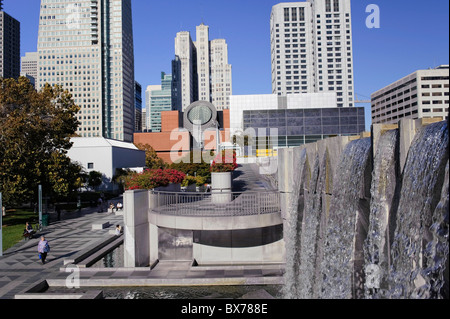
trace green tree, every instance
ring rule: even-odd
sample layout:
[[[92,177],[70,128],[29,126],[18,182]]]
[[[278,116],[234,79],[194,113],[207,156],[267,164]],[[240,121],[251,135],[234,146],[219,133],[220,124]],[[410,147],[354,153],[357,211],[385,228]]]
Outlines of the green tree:
[[[95,171],[90,171],[88,175],[88,179],[87,184],[89,187],[95,188],[100,186],[103,182],[103,175],[101,172]]]
[[[36,91],[27,78],[21,77],[17,80],[0,78],[0,190],[3,194],[5,202],[10,205],[36,200],[37,188],[39,184],[43,186],[44,194],[66,196],[79,185],[81,181],[78,176],[81,168],[77,164],[73,164],[67,156],[67,152],[72,145],[70,138],[74,136],[79,123],[76,116],[80,108],[75,104],[70,93],[57,86],[45,85],[40,91]]]
[[[135,144],[136,147],[140,150],[145,151],[146,157],[146,167],[150,169],[164,169],[168,167],[167,163],[157,155],[157,153],[151,145],[147,144]]]

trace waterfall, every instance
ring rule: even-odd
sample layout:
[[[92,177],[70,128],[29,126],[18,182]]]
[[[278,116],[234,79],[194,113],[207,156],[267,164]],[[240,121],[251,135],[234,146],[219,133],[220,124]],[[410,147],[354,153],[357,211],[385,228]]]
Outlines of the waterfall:
[[[328,299],[344,299],[359,298],[362,290],[363,280],[363,254],[362,243],[365,239],[364,228],[368,228],[368,211],[364,208],[368,205],[367,198],[367,188],[370,183],[367,172],[371,172],[371,138],[365,138],[350,142],[343,153],[334,179],[333,196],[330,209],[325,241],[323,248],[323,259],[321,266],[322,284],[317,294],[319,298]]]
[[[396,195],[399,177],[398,160],[397,162],[398,154],[399,130],[392,130],[384,133],[379,139],[377,150],[374,156],[374,165],[371,192],[371,201],[370,208],[369,229],[364,249],[365,255],[365,271],[366,277],[365,288],[365,297],[374,299],[383,298],[383,294],[388,288],[388,277],[390,266],[390,249],[392,234],[396,227],[391,224],[395,217],[396,205]]]
[[[300,258],[299,299],[309,299],[316,298],[314,291],[316,286],[320,281],[320,276],[319,267],[322,255],[321,250],[322,235],[324,220],[323,216],[322,197],[325,191],[327,167],[328,152],[326,152],[321,163],[318,155],[316,158],[314,169],[308,190],[305,194],[305,204],[301,242],[300,248],[301,254]]]
[[[447,161],[444,184],[442,191],[441,199],[433,214],[433,224],[431,228],[433,236],[433,241],[428,244],[426,251],[427,264],[428,266],[423,272],[423,276],[426,280],[426,284],[421,289],[421,293],[423,297],[427,296],[433,299],[449,299],[449,261],[448,257],[449,253],[449,162]]]
[[[289,196],[285,227],[286,245],[286,272],[284,277],[285,283],[283,290],[284,299],[296,299],[299,297],[300,259],[300,242],[302,230],[302,226],[304,206],[304,183],[307,183],[310,172],[307,157],[306,150],[302,150],[300,154],[294,153],[294,162],[298,165],[292,173],[293,175],[293,183],[292,192]]]
[[[301,299],[449,299],[449,142],[447,121],[424,125],[417,131],[408,130],[406,125],[382,133],[377,141],[367,138],[355,140],[345,145],[337,143],[333,140],[310,149],[308,155],[314,154],[313,162],[309,162],[305,147],[294,151],[294,161],[295,169],[292,176],[292,192],[289,196],[285,229],[286,251],[285,298]],[[329,154],[341,154],[338,163],[332,167],[337,171],[332,175],[329,169],[336,159]],[[408,154],[403,168],[401,163],[406,150]],[[415,134],[412,143],[408,143],[409,134]],[[333,177],[333,187],[330,191],[330,177]]]
[[[433,214],[438,206],[444,181],[445,171],[445,166],[448,160],[448,128],[446,122],[439,122],[425,127],[416,135],[411,146],[403,173],[402,188],[398,210],[395,235],[391,251],[392,255],[392,264],[390,274],[390,288],[387,296],[394,299],[407,298],[430,298],[430,289],[426,288],[434,279],[429,277],[435,275],[435,271],[425,271],[428,267],[427,263],[435,257],[426,258],[426,246],[439,246],[438,243],[433,244]],[[440,217],[438,217],[435,222],[439,223]],[[448,218],[446,224],[448,233]],[[435,230],[440,226],[435,226]]]

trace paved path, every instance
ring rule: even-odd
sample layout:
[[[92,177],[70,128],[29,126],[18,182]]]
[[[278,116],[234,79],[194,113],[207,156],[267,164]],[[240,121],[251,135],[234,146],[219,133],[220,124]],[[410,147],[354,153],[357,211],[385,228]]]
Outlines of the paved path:
[[[27,288],[31,285],[59,273],[65,259],[90,246],[93,242],[98,241],[108,235],[109,230],[113,229],[113,226],[107,229],[99,230],[92,230],[92,224],[104,219],[108,220],[113,224],[117,223],[123,225],[123,217],[113,214],[104,212],[99,214],[97,208],[87,208],[80,212],[70,213],[63,213],[60,221],[51,222],[57,218],[53,214],[50,219],[50,225],[37,235],[44,235],[49,242],[51,247],[51,251],[48,256],[46,265],[42,265],[38,258],[37,247],[39,240],[38,236],[28,241],[22,241],[3,253],[3,257],[0,257],[0,299],[13,299],[14,295]]]
[[[256,164],[244,164],[239,166],[233,173],[233,192],[256,191],[278,191],[271,183],[268,177],[264,176],[259,173],[259,166]]]
[[[106,229],[93,230],[91,226],[107,219],[112,225],[119,224],[123,225],[123,216],[119,216],[109,213],[98,213],[96,208],[83,209],[81,213],[63,214],[61,221],[52,222],[56,217],[51,218],[50,224],[42,233],[49,241],[51,248],[46,264],[42,265],[38,258],[37,250],[38,238],[27,241],[22,241],[12,248],[4,252],[4,256],[0,258],[0,299],[14,299],[16,295],[45,280],[53,287],[64,287],[66,279],[72,273],[67,273],[63,260],[72,258],[81,252],[89,249],[94,244],[103,241],[111,236],[109,232],[114,229],[114,225]],[[80,277],[80,287],[108,287],[127,286],[220,285],[252,285],[279,284],[283,282],[284,265],[264,265],[192,267],[190,262],[161,261],[155,268],[86,268],[81,270]]]

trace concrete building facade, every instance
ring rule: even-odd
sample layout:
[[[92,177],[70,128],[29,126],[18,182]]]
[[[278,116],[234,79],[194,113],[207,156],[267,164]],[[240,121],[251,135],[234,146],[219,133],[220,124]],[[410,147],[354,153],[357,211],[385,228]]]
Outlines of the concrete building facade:
[[[332,136],[339,136],[358,135],[365,130],[365,108],[340,108],[336,106],[336,93],[291,94],[280,96],[275,94],[261,95],[231,96],[230,110],[231,136],[253,133],[256,137],[265,139],[267,135],[273,138],[270,146],[274,148],[294,147],[322,140]],[[254,140],[253,148],[260,147]]]
[[[372,120],[373,124],[397,124],[400,119],[407,118],[412,119],[433,118],[448,119],[449,97],[449,65],[442,65],[433,69],[423,70],[419,70],[375,92],[371,96],[371,104]]]
[[[20,22],[15,19],[3,11],[1,0],[0,2],[0,77],[5,78],[13,78],[17,79],[20,75]]]
[[[189,106],[198,96],[196,72],[195,73],[197,61],[196,54],[196,49],[189,32],[185,31],[177,33],[175,40],[175,58],[172,62],[173,86],[172,90],[173,92],[173,109],[181,111]]]
[[[38,56],[37,52],[27,52],[24,54],[26,55],[21,57],[21,74],[27,75],[32,77],[36,80],[37,79],[38,71]]]
[[[107,190],[113,190],[114,186],[113,179],[117,169],[142,169],[145,165],[145,152],[140,150],[133,144],[120,141],[101,138],[83,138],[78,137],[70,139],[73,144],[67,155],[72,161],[80,164],[86,172],[97,171],[103,174],[103,182],[102,189]]]
[[[281,3],[273,7],[270,20],[271,38],[272,80],[272,93],[280,96],[295,93],[336,92],[337,107],[351,107],[355,106],[354,91],[351,10],[350,0],[309,0],[305,2],[297,2]]]
[[[59,84],[72,93],[75,103],[82,107],[77,117],[81,123],[77,132],[81,137],[102,137],[124,141],[132,142],[135,125],[135,89],[133,36],[131,0],[112,0],[108,1],[90,0],[81,0],[76,3],[68,0],[42,0],[40,13],[38,45],[38,79],[36,88],[40,89],[47,84]]]
[[[228,61],[228,46],[225,39],[218,39],[210,40],[209,31],[209,26],[202,24],[196,27],[196,42],[192,41],[190,33],[186,31],[178,32],[175,41],[175,58],[172,63],[174,104],[173,109],[183,111],[194,102],[199,101],[206,101],[214,104],[218,110],[229,109],[229,97],[232,93],[232,68]]]

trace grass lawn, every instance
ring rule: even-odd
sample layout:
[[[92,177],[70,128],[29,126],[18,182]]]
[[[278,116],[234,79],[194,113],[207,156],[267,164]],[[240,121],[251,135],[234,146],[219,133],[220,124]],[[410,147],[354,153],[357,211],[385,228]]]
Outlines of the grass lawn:
[[[4,251],[12,247],[17,243],[23,240],[22,234],[25,227],[26,222],[30,222],[33,227],[38,223],[39,217],[37,213],[35,214],[33,210],[18,209],[16,210],[7,210],[6,215],[7,216],[3,216],[2,222],[3,226],[3,251]]]

